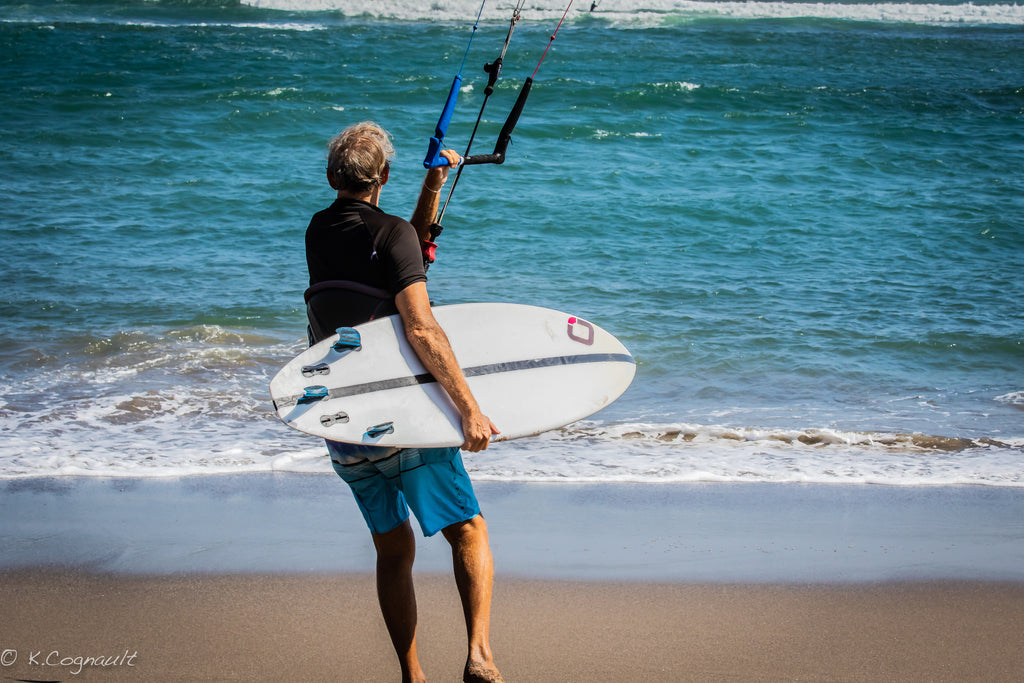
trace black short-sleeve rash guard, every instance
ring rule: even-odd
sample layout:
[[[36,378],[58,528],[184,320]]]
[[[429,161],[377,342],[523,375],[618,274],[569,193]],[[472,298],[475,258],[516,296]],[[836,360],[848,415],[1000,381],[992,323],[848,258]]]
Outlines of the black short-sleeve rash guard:
[[[355,199],[338,199],[329,207],[313,216],[305,234],[306,255],[311,285],[330,280],[345,280],[357,282],[388,291],[393,296],[415,282],[426,281],[422,250],[415,229],[408,221],[386,213],[372,204]]]

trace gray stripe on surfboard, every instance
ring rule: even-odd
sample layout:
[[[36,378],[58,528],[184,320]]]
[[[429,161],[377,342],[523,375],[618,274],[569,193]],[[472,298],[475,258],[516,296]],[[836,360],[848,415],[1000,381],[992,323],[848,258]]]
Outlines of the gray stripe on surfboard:
[[[602,353],[594,354],[560,356],[489,364],[463,368],[463,373],[467,378],[509,372],[550,367],[575,365],[589,363],[616,362],[635,363],[633,357],[627,354]],[[433,383],[437,380],[429,373],[422,373],[417,375],[395,378],[330,389],[326,397],[316,402],[420,385]],[[276,400],[277,407],[289,407],[297,404],[302,395],[295,395]]]

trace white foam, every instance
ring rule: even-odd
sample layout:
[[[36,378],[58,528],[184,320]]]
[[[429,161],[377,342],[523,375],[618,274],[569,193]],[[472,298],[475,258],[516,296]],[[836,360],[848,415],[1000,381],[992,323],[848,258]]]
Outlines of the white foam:
[[[1020,407],[1024,407],[1024,391],[1015,391],[999,396],[994,399],[995,401],[1009,405]]]
[[[743,19],[782,18],[815,18],[863,21],[974,25],[995,24],[1024,25],[1024,6],[1015,4],[979,5],[968,3],[953,5],[938,4],[890,3],[717,2],[669,0],[618,0],[613,3],[605,3],[592,15],[620,26],[655,26],[670,23],[673,19],[712,16]],[[335,11],[347,16],[414,21],[469,22],[476,16],[480,3],[476,0],[448,0],[426,3],[413,0],[381,0],[370,6],[359,0],[242,0],[245,4],[262,8],[293,11]],[[534,4],[523,11],[523,21],[558,21],[565,9],[565,3],[554,1]],[[490,2],[484,8],[482,19],[486,21],[508,21],[508,5]],[[590,15],[588,2],[575,3],[571,16]]]
[[[161,28],[171,26],[181,26],[199,28],[212,28],[221,27],[267,29],[302,32],[322,31],[326,28],[323,24],[314,22],[235,22],[231,21],[215,22],[195,22],[175,20],[157,21],[145,21],[134,19],[116,19],[108,16],[101,19],[90,16],[63,16],[59,19],[61,23],[81,23],[96,24],[109,23],[124,26],[147,28]],[[54,21],[54,17],[1,17],[0,23],[23,24],[39,24],[38,28],[51,31],[55,28],[50,22]]]
[[[684,81],[679,81],[677,82],[661,82],[651,84],[655,87],[663,88],[669,90],[678,90],[684,92],[692,91],[703,87],[699,84],[696,84]]]
[[[581,424],[532,439],[498,445],[484,454],[466,454],[467,465],[477,479],[564,482],[747,482],[904,485],[982,485],[1024,487],[1024,472],[1020,466],[1024,440],[976,440],[912,434],[863,433],[828,429],[788,430],[681,424]]]
[[[902,486],[941,485],[979,485],[1024,487],[1024,437],[1000,440],[947,438],[916,434],[858,433],[827,429],[775,430],[708,425],[606,424],[594,422],[550,432],[533,438],[495,444],[482,454],[465,454],[467,466],[476,480],[574,482],[748,482],[878,484]],[[33,476],[169,476],[276,471],[330,473],[330,465],[321,441],[286,428],[270,415],[269,407],[253,396],[226,406],[224,394],[182,391],[168,395],[135,396],[111,395],[65,415],[44,412],[18,416],[12,429],[10,413],[0,419],[4,436],[0,451],[0,479]]]
[[[864,4],[842,3],[758,2],[697,2],[655,3],[649,4],[672,4],[683,13],[691,12],[745,19],[770,18],[810,18],[927,24],[1019,24],[1024,22],[1024,8],[1017,5],[975,5],[970,3],[956,5],[901,3],[878,3]],[[626,4],[648,4],[639,2]]]
[[[305,345],[301,339],[275,339],[209,325],[166,331],[124,332],[109,337],[69,339],[67,346],[48,355],[26,355],[16,374],[5,374],[0,412],[0,479],[33,476],[165,476],[278,471],[331,473],[323,442],[285,427],[274,415],[267,389],[270,377]],[[587,421],[529,439],[495,444],[483,454],[466,454],[467,466],[476,478],[507,481],[640,482],[743,481],[888,484],[893,485],[983,485],[1024,487],[1024,438],[1012,434],[990,439],[809,428],[775,429],[748,426],[671,423]],[[1001,395],[998,401],[1018,405],[1024,391]]]
[[[759,19],[794,19],[801,18],[949,26],[1024,25],[1024,6],[1017,4],[977,4],[902,3],[718,2],[675,0],[619,0],[614,3],[607,3],[591,14],[587,2],[576,3],[569,15],[569,21],[593,16],[616,28],[651,28],[708,18]],[[426,3],[415,0],[380,0],[371,5],[359,0],[242,0],[243,4],[256,8],[289,12],[340,14],[345,17],[412,22],[454,23],[468,26],[475,18],[481,4],[476,0],[447,0]],[[324,30],[329,26],[315,18],[308,21],[296,21],[290,16],[285,21],[204,21],[194,22],[169,19],[165,21],[103,18],[124,25],[148,27],[176,26],[249,28],[304,32]],[[523,23],[551,23],[561,20],[566,5],[556,1],[536,3],[522,11]],[[510,14],[509,5],[501,3],[487,3],[481,19],[484,23],[506,23]],[[0,17],[2,23],[36,23],[52,29],[53,16]],[[96,17],[66,15],[59,21],[95,23]]]
[[[213,325],[157,333],[127,332],[104,338],[77,340],[57,355],[40,357],[16,376],[8,375],[0,408],[0,477],[53,475],[154,476],[249,471],[330,471],[325,451],[318,440],[304,438],[279,424],[272,413],[266,387],[270,371],[301,348],[301,341],[278,342],[258,335],[235,332]]]

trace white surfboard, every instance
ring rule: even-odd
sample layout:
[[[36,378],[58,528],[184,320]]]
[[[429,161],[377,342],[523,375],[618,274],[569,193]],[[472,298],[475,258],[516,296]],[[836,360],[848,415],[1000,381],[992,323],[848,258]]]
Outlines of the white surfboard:
[[[635,375],[635,361],[625,347],[613,336],[586,320],[553,310],[520,304],[476,303],[433,307],[433,314],[447,334],[470,388],[484,412],[501,431],[494,441],[533,435],[569,424],[590,415],[611,403],[625,391]],[[463,442],[460,415],[444,390],[424,368],[406,340],[400,316],[394,315],[347,329],[311,347],[289,362],[271,381],[270,390],[277,413],[287,425],[310,434],[342,442],[395,447],[427,447],[460,446]]]

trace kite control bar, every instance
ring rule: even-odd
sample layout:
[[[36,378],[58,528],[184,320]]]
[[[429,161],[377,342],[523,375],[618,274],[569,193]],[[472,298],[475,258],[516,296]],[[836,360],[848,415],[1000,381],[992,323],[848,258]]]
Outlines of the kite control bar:
[[[511,139],[512,132],[517,124],[524,107],[534,80],[530,77],[525,81],[516,101],[505,122],[498,136],[493,152],[488,154],[465,156],[463,165],[494,164],[502,164],[505,159],[505,154]]]
[[[435,129],[435,135],[429,138],[428,149],[424,164],[425,168],[435,168],[449,165],[447,159],[440,155],[444,137],[453,115],[462,79],[461,72],[455,76],[447,99]]]

